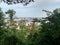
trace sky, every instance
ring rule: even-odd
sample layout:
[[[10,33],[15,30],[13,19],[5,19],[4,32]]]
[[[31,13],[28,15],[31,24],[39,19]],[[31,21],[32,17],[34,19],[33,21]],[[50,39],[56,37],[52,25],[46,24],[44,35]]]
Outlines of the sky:
[[[45,12],[41,11],[44,9],[50,11],[52,11],[57,8],[60,8],[60,0],[35,0],[35,2],[32,2],[26,6],[22,6],[24,5],[19,3],[19,4],[8,5],[5,3],[4,2],[0,2],[0,6],[5,13],[8,9],[12,9],[16,11],[15,17],[46,17],[47,16]],[[7,16],[7,15],[6,14],[6,16]]]

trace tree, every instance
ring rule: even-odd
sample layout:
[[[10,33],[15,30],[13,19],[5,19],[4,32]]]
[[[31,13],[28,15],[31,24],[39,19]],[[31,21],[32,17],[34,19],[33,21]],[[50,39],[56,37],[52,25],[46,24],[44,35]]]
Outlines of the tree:
[[[39,32],[40,30],[38,29],[42,28],[40,26],[36,26],[35,22],[36,24],[36,22],[40,22],[40,19],[36,18],[34,18],[32,22],[33,22],[32,25],[32,29],[30,30],[32,30],[30,34],[30,35],[27,36],[27,45],[38,45],[39,37],[40,39]]]
[[[23,41],[21,41],[18,37],[17,35],[16,37],[17,29],[16,31],[16,26],[14,22],[13,17],[15,15],[15,11],[13,10],[9,10],[5,13],[8,14],[9,14],[10,21],[10,25],[8,26],[12,27],[7,29],[10,30],[12,34],[13,35],[7,36],[4,40],[4,45],[24,45]]]
[[[3,27],[4,23],[4,14],[1,9],[0,7],[0,29]]]
[[[36,22],[40,22],[41,21],[37,18],[34,18],[32,22],[32,26],[30,27],[33,27],[29,30],[31,31],[35,30],[35,24]]]
[[[0,36],[3,32],[1,31],[3,31],[4,23],[4,14],[1,9],[0,7]]]
[[[9,10],[5,13],[8,14],[9,14],[10,22],[11,25],[13,22],[13,16],[14,16],[16,12],[13,10]]]
[[[39,29],[41,31],[37,34],[36,32],[33,36],[34,37],[30,36],[32,35],[28,36],[28,41],[30,39],[31,44],[30,42],[29,45],[60,45],[60,14],[59,9],[55,9],[52,13],[53,14],[49,14],[51,15],[45,18],[43,19],[45,20],[41,20],[41,27],[43,28]]]
[[[12,4],[23,3],[21,4],[26,3],[23,5],[26,5],[30,3],[30,2],[34,2],[34,0],[1,0],[3,1],[9,5]]]
[[[45,18],[46,22],[45,20],[43,24],[42,22],[42,28],[40,32],[40,36],[41,34],[40,39],[41,37],[40,41],[40,45],[60,45],[60,38],[59,40],[60,36],[60,14],[59,9],[56,9],[52,12],[54,13],[49,16]]]
[[[2,43],[4,39],[6,36],[7,35],[5,35],[7,31],[5,29],[4,17],[4,14],[2,10],[1,9],[0,7],[0,45],[4,44]]]

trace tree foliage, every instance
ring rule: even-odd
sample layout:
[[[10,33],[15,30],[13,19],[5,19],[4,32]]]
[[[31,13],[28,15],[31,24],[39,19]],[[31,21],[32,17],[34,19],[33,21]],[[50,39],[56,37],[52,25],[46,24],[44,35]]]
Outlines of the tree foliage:
[[[54,13],[49,16],[45,18],[43,19],[45,20],[41,20],[41,27],[43,27],[38,30],[40,30],[39,33],[35,33],[33,36],[31,35],[27,38],[31,40],[30,41],[29,45],[60,45],[60,12],[59,14],[58,9],[56,9],[52,12]]]
[[[22,29],[18,30],[17,31],[16,27],[9,28],[5,28],[4,15],[3,11],[0,9],[0,45],[60,45],[60,14],[59,9],[55,9],[48,17],[45,17],[45,18],[41,20],[33,19],[32,23],[33,22],[32,28],[34,28],[32,30],[34,31],[30,32],[28,30],[28,26],[24,25],[26,24],[25,20],[22,20],[20,21],[18,26]],[[9,10],[5,13],[8,14],[9,14],[10,19],[13,23],[13,16],[15,15],[15,11],[11,10]],[[36,23],[34,22],[39,22],[42,24],[38,26],[34,24]],[[11,25],[14,26],[16,25]],[[15,23],[14,22],[14,24],[15,24]]]
[[[42,23],[41,27],[42,25],[42,28],[40,32],[40,39],[41,37],[40,41],[40,45],[60,45],[60,38],[59,40],[60,36],[60,13],[58,13],[58,9],[56,9],[52,12],[54,13],[44,19],[47,21],[42,21],[45,23]]]

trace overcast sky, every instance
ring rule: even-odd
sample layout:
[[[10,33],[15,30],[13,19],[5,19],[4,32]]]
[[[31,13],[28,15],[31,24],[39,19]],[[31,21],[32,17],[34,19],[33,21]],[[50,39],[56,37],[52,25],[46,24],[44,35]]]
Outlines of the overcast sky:
[[[0,7],[1,7],[3,11],[7,11],[8,9],[12,9],[16,11],[16,15],[14,16],[21,17],[45,17],[46,15],[46,13],[42,11],[44,9],[50,11],[51,11],[57,8],[60,8],[60,0],[35,0],[34,4],[33,2],[32,2],[26,6],[21,5],[23,4],[18,4],[8,5],[2,2],[2,4],[0,1]]]

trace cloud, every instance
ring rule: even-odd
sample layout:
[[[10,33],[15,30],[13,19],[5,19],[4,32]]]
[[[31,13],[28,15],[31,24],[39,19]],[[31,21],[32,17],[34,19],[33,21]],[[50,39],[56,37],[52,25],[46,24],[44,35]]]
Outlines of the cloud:
[[[1,4],[0,2],[0,7],[2,7],[3,11],[7,11],[9,9],[14,9],[16,12],[16,16],[19,17],[45,17],[46,15],[43,11],[42,13],[42,9],[50,10],[60,7],[60,1],[60,0],[35,0],[34,4],[32,1],[29,5],[25,6],[23,6],[20,4],[7,5],[7,4],[2,2]],[[58,2],[59,4],[57,4]],[[47,7],[47,5],[48,5],[48,6]]]
[[[59,3],[60,1],[60,0],[35,0],[35,2],[46,3]]]

